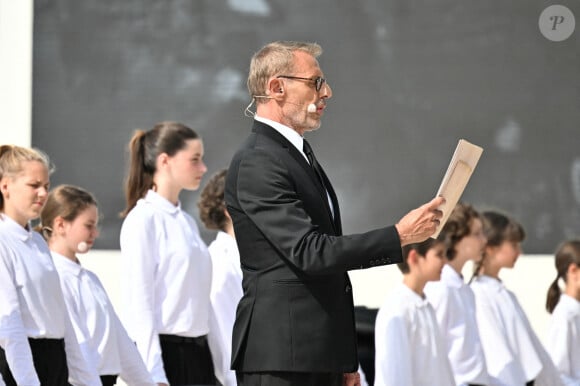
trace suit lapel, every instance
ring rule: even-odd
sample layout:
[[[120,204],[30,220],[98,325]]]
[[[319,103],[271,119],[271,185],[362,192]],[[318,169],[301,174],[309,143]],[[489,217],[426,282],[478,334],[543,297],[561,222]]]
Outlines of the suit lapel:
[[[326,184],[326,189],[321,183],[315,172],[298,149],[280,133],[271,127],[259,121],[254,121],[254,125],[252,130],[258,134],[264,135],[278,143],[289,152],[289,153],[304,170],[309,176],[312,182],[322,197],[330,219],[333,225],[336,234],[341,236],[342,232],[339,208],[337,198],[334,190],[324,170],[322,170],[323,174],[324,184]],[[331,199],[334,211],[334,218],[333,213],[328,202],[327,189]]]

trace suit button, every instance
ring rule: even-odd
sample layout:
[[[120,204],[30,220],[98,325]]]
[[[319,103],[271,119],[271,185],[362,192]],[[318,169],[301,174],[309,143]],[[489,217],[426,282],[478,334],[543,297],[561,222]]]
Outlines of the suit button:
[[[346,285],[345,290],[346,294],[347,293],[351,291],[351,287],[350,285]]]

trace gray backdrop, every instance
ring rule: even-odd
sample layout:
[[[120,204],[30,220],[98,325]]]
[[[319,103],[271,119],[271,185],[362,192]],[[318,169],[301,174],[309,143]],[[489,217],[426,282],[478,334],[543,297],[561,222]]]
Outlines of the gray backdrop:
[[[320,130],[307,135],[339,194],[345,232],[360,232],[395,221],[411,209],[433,197],[459,138],[463,138],[484,148],[484,153],[462,199],[481,209],[501,209],[521,221],[529,234],[524,246],[526,253],[551,253],[562,239],[580,235],[580,25],[567,41],[550,42],[539,32],[538,17],[551,2],[535,0],[471,1],[441,0],[292,0],[36,0],[34,34],[33,145],[48,152],[57,168],[51,184],[72,183],[85,187],[97,195],[103,216],[101,236],[97,248],[118,248],[119,212],[124,208],[123,185],[127,159],[126,146],[135,128],[148,129],[161,120],[178,120],[197,130],[204,138],[208,176],[227,165],[234,151],[250,130],[251,120],[242,116],[249,99],[244,85],[250,56],[264,44],[276,39],[317,41],[325,48],[319,63],[334,91]],[[197,192],[183,192],[184,207],[197,218]],[[580,17],[580,3],[570,0],[558,1]],[[206,241],[213,239],[213,232],[203,232]]]

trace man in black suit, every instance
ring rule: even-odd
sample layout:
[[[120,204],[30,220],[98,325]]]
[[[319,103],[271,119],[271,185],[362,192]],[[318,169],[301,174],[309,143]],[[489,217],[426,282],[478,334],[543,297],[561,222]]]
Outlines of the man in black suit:
[[[265,46],[252,58],[248,80],[248,88],[256,108],[252,132],[232,159],[226,182],[226,199],[228,212],[232,217],[242,265],[244,294],[238,306],[233,334],[232,368],[236,370],[239,386],[337,386],[356,383],[357,357],[352,290],[347,271],[401,262],[401,245],[422,241],[433,234],[441,216],[438,208],[445,200],[437,198],[410,212],[395,225],[355,235],[342,235],[339,205],[331,184],[303,137],[304,133],[319,128],[326,102],[333,94],[316,60],[322,50],[318,44],[294,42],[274,42]]]

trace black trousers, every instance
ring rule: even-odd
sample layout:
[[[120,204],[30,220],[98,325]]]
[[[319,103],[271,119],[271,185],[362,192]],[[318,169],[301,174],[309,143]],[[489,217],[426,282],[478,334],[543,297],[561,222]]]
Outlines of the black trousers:
[[[42,386],[68,386],[68,370],[64,343],[64,339],[35,339],[29,338],[29,343],[31,350],[35,369]],[[8,366],[4,350],[0,348],[0,372],[7,386],[18,386]]]
[[[115,375],[101,375],[100,377],[102,385],[103,386],[113,386],[116,384],[117,378],[119,376]]]
[[[166,335],[160,334],[159,336],[165,373],[171,386],[216,385],[213,363],[206,336],[196,337],[184,337],[173,335]]]
[[[244,372],[236,372],[238,386],[342,386],[343,380],[343,373],[308,373],[286,372],[242,373]]]

